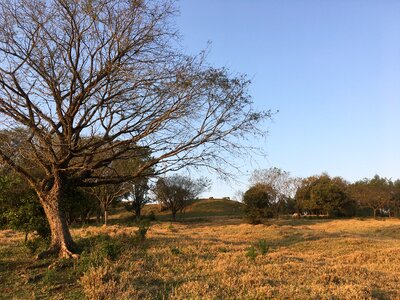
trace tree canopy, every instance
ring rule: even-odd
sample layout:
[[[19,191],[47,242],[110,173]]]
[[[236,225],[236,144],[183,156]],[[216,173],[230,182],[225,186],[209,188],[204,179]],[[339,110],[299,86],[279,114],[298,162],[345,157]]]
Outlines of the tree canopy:
[[[391,200],[396,205],[396,200],[394,184],[391,180],[376,175],[370,179],[366,178],[358,181],[351,185],[351,195],[361,206],[370,208],[373,212],[373,216],[376,217],[379,210],[389,209],[390,204]]]
[[[271,211],[271,207],[276,197],[276,192],[274,188],[270,185],[261,183],[257,183],[251,187],[245,192],[243,197],[243,201],[246,206],[245,211],[246,216],[250,223],[256,224],[261,223],[263,218],[267,217]]]
[[[347,184],[343,179],[338,177],[332,178],[325,174],[318,176],[314,176],[304,179],[301,187],[297,190],[296,199],[297,204],[301,210],[306,211],[312,214],[318,214],[337,215],[345,214],[345,210],[349,210],[350,200],[345,188]]]

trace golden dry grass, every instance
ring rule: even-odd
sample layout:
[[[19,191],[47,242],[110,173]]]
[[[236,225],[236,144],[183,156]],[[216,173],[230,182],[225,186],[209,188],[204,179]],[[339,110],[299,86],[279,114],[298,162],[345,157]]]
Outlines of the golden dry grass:
[[[81,280],[87,296],[100,299],[99,294],[92,295],[90,286],[96,286],[96,291],[101,293],[102,288],[107,291],[126,299],[282,299],[400,299],[400,220],[283,220],[271,221],[270,225],[255,225],[241,224],[240,220],[222,219],[207,223],[195,224],[162,223],[151,226],[145,247],[134,247],[129,251],[124,252],[118,260],[101,267],[89,270]],[[107,233],[116,238],[132,234],[137,229],[118,226],[104,228],[90,228],[73,231],[75,235],[86,236]],[[265,240],[270,247],[267,254],[255,254],[248,256],[249,249],[261,240]]]
[[[134,238],[137,228],[118,225],[103,227],[94,226],[72,230],[75,239],[86,245],[86,250],[101,245],[99,237],[107,235],[108,241],[120,247],[121,251],[116,258],[103,260],[101,264],[94,263],[93,255],[83,254],[80,261],[72,263],[61,263],[59,267],[49,270],[54,261],[37,262],[21,245],[24,235],[8,230],[0,231],[0,299],[81,299],[85,296],[89,299],[383,299],[400,299],[400,219],[361,220],[271,220],[268,225],[249,225],[236,218],[215,217],[206,222],[179,223],[159,222],[152,225],[145,241],[139,242]],[[266,254],[261,254],[260,241],[265,241],[269,248]]]

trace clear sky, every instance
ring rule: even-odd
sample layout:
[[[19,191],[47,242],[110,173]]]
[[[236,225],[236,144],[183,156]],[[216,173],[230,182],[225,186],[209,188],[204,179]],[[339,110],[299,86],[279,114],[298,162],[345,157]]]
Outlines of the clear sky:
[[[325,0],[290,0],[182,0],[177,3],[180,9],[177,25],[183,37],[182,44],[188,53],[196,53],[207,47],[207,41],[213,42],[208,59],[214,66],[225,66],[234,72],[244,73],[254,80],[250,90],[257,108],[279,110],[273,121],[268,124],[269,136],[257,145],[265,149],[268,157],[258,159],[258,165],[247,165],[243,172],[249,174],[255,168],[280,167],[295,176],[305,177],[326,171],[333,176],[340,176],[352,181],[377,174],[395,179],[400,178],[400,1],[396,0]],[[241,176],[238,183],[230,184],[214,180],[213,189],[205,195],[232,196],[237,189],[246,189],[248,176]]]

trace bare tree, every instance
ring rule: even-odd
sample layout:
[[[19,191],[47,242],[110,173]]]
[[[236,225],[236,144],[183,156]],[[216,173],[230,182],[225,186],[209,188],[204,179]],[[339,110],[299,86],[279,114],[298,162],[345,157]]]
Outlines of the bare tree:
[[[137,220],[141,219],[141,214],[143,207],[147,204],[151,202],[150,198],[147,194],[150,189],[147,178],[138,178],[128,184],[128,192],[125,197],[128,199],[129,203],[126,204],[125,207],[128,211],[133,211]]]
[[[0,2],[0,121],[4,130],[11,132],[21,130],[27,134],[23,147],[15,147],[10,141],[0,144],[0,158],[26,179],[38,195],[50,224],[51,232],[51,246],[40,258],[57,252],[60,257],[72,257],[76,249],[61,208],[64,187],[70,185],[86,187],[125,182],[138,177],[151,168],[156,175],[188,166],[204,166],[223,173],[228,160],[226,154],[237,155],[247,153],[248,148],[242,146],[241,139],[249,134],[262,134],[256,124],[270,116],[270,112],[254,112],[247,90],[249,82],[244,76],[231,76],[226,69],[215,69],[205,64],[204,55],[189,57],[181,54],[175,45],[176,31],[169,25],[176,9],[169,1],[123,0],[5,0]],[[130,174],[103,175],[98,169],[107,168],[111,162],[129,159],[138,155],[144,146],[151,150],[152,157]]]
[[[202,178],[195,180],[191,179],[191,178],[179,175],[175,175],[167,177],[161,178],[157,182],[157,183],[154,189],[154,193],[158,202],[160,203],[162,208],[170,210],[172,214],[173,220],[176,221],[176,215],[178,211],[182,212],[184,208],[188,205],[189,201],[192,200],[208,188],[210,184],[208,180],[204,178]]]
[[[275,190],[278,197],[282,197],[283,196],[289,198],[294,198],[297,190],[300,184],[300,179],[298,178],[291,177],[290,173],[277,167],[273,167],[268,169],[256,169],[252,174],[249,182],[253,185],[260,183],[265,184],[271,186]]]
[[[90,188],[90,194],[94,196],[98,202],[100,207],[103,214],[103,219],[104,225],[107,225],[108,219],[108,214],[111,206],[117,199],[126,194],[126,185],[123,183],[119,183],[117,184],[107,184],[96,186]]]

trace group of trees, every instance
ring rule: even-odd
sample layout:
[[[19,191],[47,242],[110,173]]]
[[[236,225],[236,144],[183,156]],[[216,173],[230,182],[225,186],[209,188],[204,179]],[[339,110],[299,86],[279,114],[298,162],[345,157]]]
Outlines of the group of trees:
[[[393,181],[389,179],[376,176],[370,179],[366,178],[352,183],[346,181],[340,177],[331,177],[324,173],[318,176],[312,176],[304,179],[292,178],[289,173],[277,168],[272,168],[263,170],[256,170],[251,178],[252,186],[245,193],[243,198],[246,208],[247,215],[252,222],[259,222],[262,218],[288,214],[325,215],[331,217],[374,216],[380,215],[385,216],[399,216],[400,208],[400,180]]]
[[[349,186],[349,195],[356,201],[358,205],[366,208],[371,212],[375,218],[378,214],[392,216],[400,217],[400,180],[391,181],[393,180],[384,178],[377,175],[370,179],[366,178],[355,183]]]
[[[124,200],[126,210],[133,212],[137,220],[141,219],[143,206],[151,202],[159,203],[160,210],[170,210],[174,221],[178,212],[182,212],[192,200],[209,187],[210,183],[206,178],[192,179],[189,176],[177,175],[160,177],[152,187],[148,178],[139,178],[133,181],[120,184],[111,184],[88,188],[69,187],[65,192],[62,210],[69,225],[86,223],[95,217],[100,224],[100,218],[103,224],[107,226],[107,218],[110,207],[115,205]],[[25,242],[29,233],[36,233],[43,237],[49,237],[50,229],[43,209],[35,192],[15,173],[4,168],[0,174],[0,228],[10,228],[25,232]]]
[[[76,246],[70,233],[64,207],[69,202],[68,189],[88,188],[130,182],[143,177],[156,176],[187,167],[206,167],[225,175],[230,156],[248,153],[249,148],[239,141],[247,136],[263,134],[258,125],[270,116],[270,112],[254,111],[248,91],[249,81],[243,76],[232,76],[227,69],[210,67],[206,62],[204,53],[194,57],[183,54],[177,42],[177,33],[170,19],[177,13],[173,1],[89,0],[6,0],[0,2],[0,118],[0,163],[6,165],[27,183],[37,198],[47,218],[51,234],[50,248],[39,257],[57,254],[61,257],[72,257],[76,252]],[[150,156],[132,170],[118,169],[115,165],[143,157],[142,149],[147,149]]]
[[[243,194],[243,201],[246,205],[246,214],[252,224],[261,222],[262,218],[276,216],[283,214],[289,214],[294,212],[296,207],[294,198],[296,191],[301,183],[300,179],[291,177],[289,172],[287,172],[278,168],[272,168],[268,169],[260,169],[254,171],[250,179],[251,187]]]
[[[325,174],[318,176],[313,176],[303,179],[301,185],[297,191],[295,197],[298,213],[305,213],[315,215],[340,216],[354,216],[356,212],[356,203],[350,196],[348,192],[349,184],[339,177],[332,178]]]
[[[381,177],[376,175],[372,178],[365,178],[354,183],[350,183],[339,177],[330,178],[327,174],[321,174],[323,175],[310,177],[304,180],[302,185],[296,193],[296,201],[299,212],[314,214],[323,214],[335,216],[346,216],[348,217],[357,215],[364,216],[399,216],[399,211],[400,205],[399,201],[400,189],[400,180],[393,181],[390,179]]]
[[[43,237],[50,236],[50,228],[44,211],[37,195],[31,187],[16,173],[4,168],[0,173],[0,227],[6,227],[11,228],[25,232],[27,239],[28,233],[35,232]],[[79,223],[80,224],[89,222],[90,218],[96,218],[99,224],[100,220],[107,225],[107,214],[110,205],[114,204],[127,193],[129,193],[128,189],[124,189],[124,194],[120,193],[120,186],[105,185],[100,189],[77,187],[70,186],[65,188],[64,193],[64,200],[60,208],[68,225]]]

